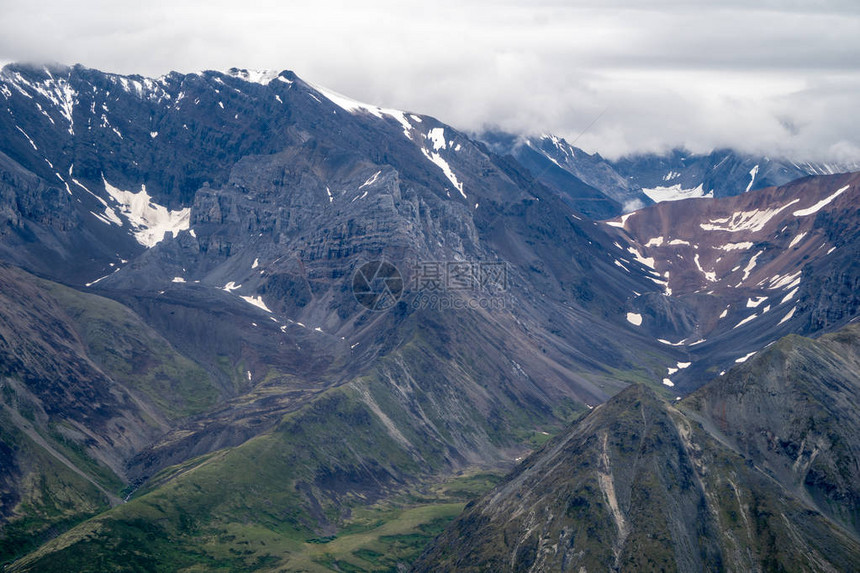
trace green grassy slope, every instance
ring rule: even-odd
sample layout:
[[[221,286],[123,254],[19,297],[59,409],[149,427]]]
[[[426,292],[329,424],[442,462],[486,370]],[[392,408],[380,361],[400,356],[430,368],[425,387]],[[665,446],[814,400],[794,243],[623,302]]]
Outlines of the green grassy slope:
[[[152,478],[130,502],[93,519],[48,544],[13,566],[12,570],[157,568],[247,570],[300,566],[316,570],[342,562],[372,571],[410,560],[486,481],[466,482],[442,492],[436,486],[458,472],[484,467],[500,468],[500,460],[516,458],[585,408],[570,400],[550,406],[512,388],[502,393],[492,387],[504,383],[504,371],[487,357],[499,352],[483,345],[494,343],[492,335],[471,338],[472,345],[448,336],[447,325],[426,321],[405,326],[406,339],[364,374],[346,385],[323,392],[312,402],[285,416],[275,428],[234,448],[224,449],[167,469]],[[436,320],[467,320],[454,315]]]
[[[219,390],[201,368],[179,354],[127,308],[115,302],[37,278],[12,267],[0,265],[0,462],[0,563],[27,552],[45,540],[118,502],[127,484],[123,474],[123,461],[174,421],[212,406],[219,398]]]

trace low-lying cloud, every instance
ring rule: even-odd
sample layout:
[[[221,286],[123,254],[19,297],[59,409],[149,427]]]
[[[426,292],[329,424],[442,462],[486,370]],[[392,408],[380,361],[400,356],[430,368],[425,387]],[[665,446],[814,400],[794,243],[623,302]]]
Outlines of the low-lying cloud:
[[[699,2],[618,0],[609,2],[491,1],[421,3],[382,1],[360,3],[332,0],[317,2],[153,2],[126,9],[105,1],[62,2],[50,0],[5,8],[0,15],[0,60],[76,63],[109,71],[157,76],[172,70],[185,72],[233,67],[291,69],[306,79],[368,102],[431,114],[461,129],[476,131],[492,126],[520,133],[554,132],[589,150],[610,156],[682,146],[698,152],[728,145],[742,150],[820,160],[860,159],[860,117],[855,113],[860,87],[860,7],[854,2],[827,1]]]

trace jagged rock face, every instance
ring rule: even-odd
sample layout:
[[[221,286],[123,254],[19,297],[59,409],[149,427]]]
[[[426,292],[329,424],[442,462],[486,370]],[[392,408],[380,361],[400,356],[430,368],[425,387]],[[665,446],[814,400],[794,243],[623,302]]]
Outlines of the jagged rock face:
[[[50,187],[31,173],[21,168],[5,155],[0,155],[0,201],[2,201],[2,221],[4,232],[8,233],[10,229],[18,229],[22,227],[25,219],[53,228],[67,231],[73,223],[73,212],[71,208],[71,198],[56,187]]]
[[[860,422],[852,406],[860,391],[857,325],[815,341],[792,336],[686,399],[675,409],[641,387],[631,387],[598,408],[526,461],[495,490],[470,507],[427,549],[413,571],[587,571],[608,570],[749,571],[784,570],[849,571],[860,557],[856,485],[858,481],[857,437],[860,433]]]
[[[200,265],[203,272],[251,248],[267,248],[273,259],[297,260],[347,259],[360,253],[429,260],[493,256],[486,225],[517,204],[527,207],[506,214],[506,218],[535,210],[530,204],[554,200],[522,170],[433,118],[374,108],[313,88],[286,71],[259,84],[246,82],[242,73],[171,74],[155,80],[106,74],[84,68],[42,69],[8,66],[2,74],[7,111],[1,127],[17,136],[6,141],[5,150],[13,162],[68,192],[80,220],[75,231],[97,233],[92,250],[103,256],[107,242],[123,248],[106,259],[86,253],[93,264],[102,263],[101,275],[89,274],[89,282],[118,269],[107,264],[140,257],[141,249],[129,245],[129,230],[140,224],[127,201],[143,186],[152,206],[174,213],[190,207],[189,224],[172,228],[175,238],[194,249],[193,242],[178,236],[184,228],[193,230],[200,244],[174,266]],[[101,285],[128,287],[135,279],[152,284],[150,277],[124,280],[122,270]],[[592,242],[605,242],[591,230],[574,231]],[[573,258],[593,258],[583,243]],[[68,280],[68,267],[47,274]],[[587,229],[593,225],[574,222],[572,226]]]
[[[36,174],[74,208],[68,234],[52,233],[50,242],[38,238],[48,232],[35,220],[38,230],[9,252],[9,260],[50,277],[115,292],[175,290],[178,281],[219,289],[230,285],[234,296],[259,297],[274,311],[288,313],[290,319],[338,331],[356,309],[343,280],[364,260],[383,257],[410,268],[420,261],[506,260],[513,264],[512,279],[526,299],[537,302],[535,291],[523,292],[532,268],[540,268],[541,290],[551,289],[563,303],[618,316],[618,308],[631,290],[657,289],[641,276],[627,277],[598,253],[608,245],[604,232],[592,223],[578,220],[518,165],[488,152],[484,147],[432,118],[366,106],[316,89],[286,71],[253,84],[242,71],[171,74],[155,80],[106,74],[80,67],[49,69],[8,66],[1,77],[7,112],[0,127],[14,135],[4,143],[13,168]],[[550,212],[558,224],[537,221]]]

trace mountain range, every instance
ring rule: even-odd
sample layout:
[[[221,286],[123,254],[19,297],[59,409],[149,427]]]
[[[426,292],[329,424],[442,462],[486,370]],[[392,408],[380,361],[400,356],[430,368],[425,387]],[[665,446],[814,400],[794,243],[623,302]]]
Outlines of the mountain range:
[[[606,219],[656,203],[702,197],[731,197],[753,190],[782,185],[807,176],[836,174],[860,171],[860,161],[830,162],[799,161],[762,156],[725,149],[714,150],[708,153],[694,153],[681,148],[664,153],[639,153],[612,160],[605,159],[598,153],[590,154],[559,137],[547,134],[529,137],[491,131],[476,135],[499,154],[513,156],[542,183],[559,194],[576,210],[598,219]]]
[[[571,472],[590,472],[589,455],[609,457],[595,479],[630,461],[619,432],[653,432],[653,426],[626,428],[633,401],[660,423],[652,438],[679,452],[699,448],[710,464],[737,467],[740,492],[799,515],[802,507],[818,513],[801,531],[772,524],[773,535],[847,546],[822,558],[836,568],[856,556],[856,508],[852,496],[855,433],[795,434],[785,452],[806,452],[827,437],[830,449],[802,475],[813,483],[784,502],[772,484],[795,478],[748,436],[793,427],[775,418],[758,421],[755,408],[794,409],[793,403],[765,404],[743,397],[743,421],[765,424],[733,437],[707,425],[716,396],[743,373],[766,385],[766,369],[749,369],[788,343],[846,328],[857,314],[857,174],[822,175],[793,180],[819,168],[725,153],[734,180],[717,172],[703,199],[660,202],[622,216],[626,202],[654,203],[664,197],[647,193],[661,169],[677,169],[681,189],[703,178],[718,156],[606,161],[551,137],[520,144],[505,134],[475,138],[428,116],[364,104],[306,82],[291,72],[261,73],[238,69],[148,78],[110,74],[82,67],[8,65],[0,73],[0,325],[0,436],[0,551],[12,570],[384,570],[406,567],[469,501],[514,467],[516,477],[563,444],[584,444],[564,452]],[[583,567],[604,567],[608,550],[620,566],[632,548],[611,536],[613,519],[640,531],[628,496],[643,489],[637,476],[625,476],[623,504],[593,488],[583,515],[610,507],[610,520]],[[735,564],[790,563],[796,554],[736,535],[730,541],[714,538],[707,552],[660,553],[687,569],[719,559]],[[496,534],[461,525],[473,506],[422,555],[418,568],[442,567],[455,530],[488,560],[493,549],[477,541]],[[662,488],[683,474],[691,508],[725,480],[693,487],[684,456],[670,473],[659,473]],[[854,366],[852,344],[822,343],[840,364]],[[493,495],[522,500],[519,478],[508,477]],[[740,174],[752,160],[760,166],[759,183],[739,190]],[[851,414],[841,406],[826,414],[853,431]],[[684,520],[684,539],[673,537],[659,551],[698,539]],[[838,396],[827,386],[807,391],[824,405]],[[699,425],[680,447],[677,428]],[[670,530],[683,513],[682,507],[665,519]],[[544,450],[518,463],[554,435]],[[515,502],[494,505],[516,513]]]

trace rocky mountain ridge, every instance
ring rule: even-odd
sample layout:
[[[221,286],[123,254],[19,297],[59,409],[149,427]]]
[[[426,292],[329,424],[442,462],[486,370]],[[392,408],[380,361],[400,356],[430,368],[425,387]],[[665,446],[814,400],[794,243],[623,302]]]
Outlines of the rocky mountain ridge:
[[[665,153],[641,153],[610,160],[601,157],[599,153],[590,154],[561,138],[548,134],[531,137],[524,137],[490,131],[479,136],[497,153],[510,154],[527,167],[538,180],[559,193],[576,210],[598,219],[606,219],[656,203],[701,197],[730,197],[754,190],[783,185],[808,176],[841,174],[860,170],[860,163],[854,161],[832,162],[798,161],[756,155],[728,149],[719,149],[706,153],[695,153],[682,149],[675,149]]]
[[[782,570],[847,571],[855,568],[860,550],[857,522],[857,419],[851,404],[860,388],[857,377],[858,326],[854,324],[817,341],[791,336],[671,407],[642,386],[628,388],[591,413],[522,464],[498,488],[471,506],[435,541],[418,562],[413,571],[594,571],[603,570],[762,571]]]

